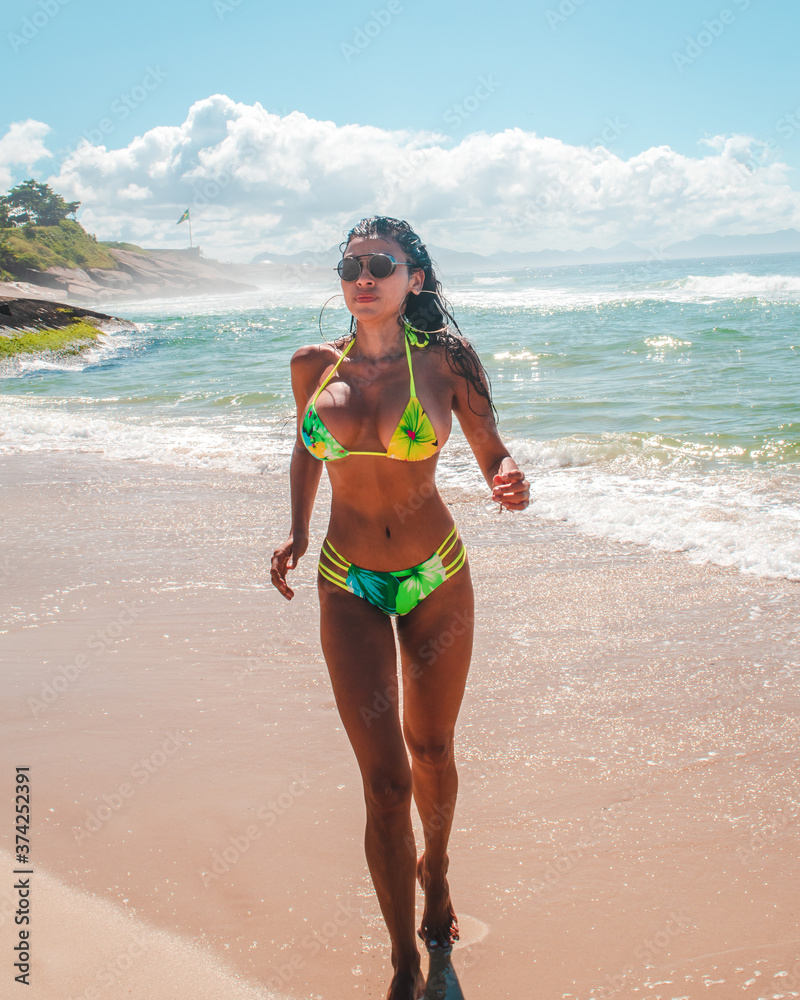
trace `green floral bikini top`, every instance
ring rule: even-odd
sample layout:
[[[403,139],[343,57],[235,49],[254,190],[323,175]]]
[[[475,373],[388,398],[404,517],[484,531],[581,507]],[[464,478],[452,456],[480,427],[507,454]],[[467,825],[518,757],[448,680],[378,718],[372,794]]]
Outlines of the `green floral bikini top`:
[[[320,394],[332,379],[341,363],[352,347],[355,340],[351,340],[329,374],[316,391],[306,411],[301,430],[304,444],[311,454],[323,461],[331,461],[354,455],[387,457],[403,461],[419,461],[429,458],[438,451],[438,443],[435,432],[416,395],[409,339],[409,331],[406,327],[405,344],[410,376],[410,398],[386,451],[349,451],[336,440],[321,420],[315,405]]]

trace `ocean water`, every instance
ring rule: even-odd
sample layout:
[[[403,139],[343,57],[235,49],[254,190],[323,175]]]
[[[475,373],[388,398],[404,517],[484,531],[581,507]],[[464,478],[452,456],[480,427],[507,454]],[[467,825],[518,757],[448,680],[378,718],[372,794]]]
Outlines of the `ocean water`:
[[[462,330],[477,347],[489,373],[505,439],[532,482],[532,506],[518,530],[535,534],[538,518],[564,521],[587,533],[683,553],[694,562],[709,561],[759,575],[800,581],[800,254],[525,269],[484,275],[456,274],[446,277],[446,289]],[[103,309],[136,322],[136,329],[120,328],[83,356],[21,357],[0,367],[0,453],[42,450],[97,452],[109,458],[254,473],[287,470],[295,430],[287,363],[296,346],[319,339],[318,316],[322,303],[338,289],[333,279],[328,284],[294,283],[238,297],[108,304]],[[485,486],[460,432],[456,429],[440,461],[440,481],[485,493]],[[334,300],[323,315],[323,331],[329,340],[347,328],[347,314]]]

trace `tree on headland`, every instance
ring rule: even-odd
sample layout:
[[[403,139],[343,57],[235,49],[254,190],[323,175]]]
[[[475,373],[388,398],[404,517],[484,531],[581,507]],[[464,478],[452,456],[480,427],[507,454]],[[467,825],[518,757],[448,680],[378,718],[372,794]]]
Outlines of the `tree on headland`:
[[[30,224],[41,226],[55,226],[70,216],[74,217],[80,205],[79,201],[68,203],[48,186],[30,179],[11,189],[7,195],[0,197],[0,228]]]

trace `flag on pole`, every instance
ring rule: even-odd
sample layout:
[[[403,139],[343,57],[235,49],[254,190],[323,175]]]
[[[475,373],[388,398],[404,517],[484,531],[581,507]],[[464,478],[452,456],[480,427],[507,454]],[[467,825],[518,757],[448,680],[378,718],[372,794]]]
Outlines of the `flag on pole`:
[[[189,220],[190,216],[189,215],[189,209],[187,208],[178,220],[177,224],[180,224],[185,221]]]

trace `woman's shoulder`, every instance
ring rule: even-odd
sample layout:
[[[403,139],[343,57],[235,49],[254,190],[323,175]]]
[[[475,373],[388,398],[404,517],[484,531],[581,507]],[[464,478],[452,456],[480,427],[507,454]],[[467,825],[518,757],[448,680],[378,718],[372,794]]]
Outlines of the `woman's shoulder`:
[[[318,343],[305,345],[297,349],[291,358],[290,367],[292,383],[298,398],[309,396],[321,378],[326,369],[335,364],[341,353],[329,343]]]
[[[304,345],[296,350],[291,359],[290,365],[293,375],[298,375],[302,377],[315,377],[328,366],[335,363],[341,355],[341,350],[329,343],[317,343]]]
[[[291,359],[292,366],[296,365],[301,367],[320,364],[323,361],[335,360],[339,357],[340,351],[335,348],[332,344],[326,343],[315,343],[301,346],[294,353]]]

